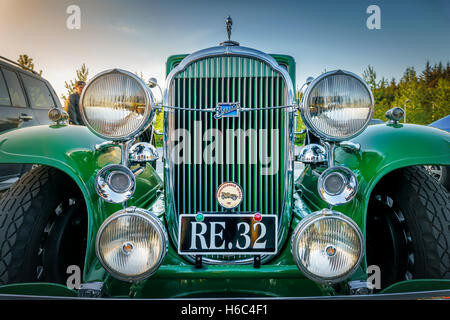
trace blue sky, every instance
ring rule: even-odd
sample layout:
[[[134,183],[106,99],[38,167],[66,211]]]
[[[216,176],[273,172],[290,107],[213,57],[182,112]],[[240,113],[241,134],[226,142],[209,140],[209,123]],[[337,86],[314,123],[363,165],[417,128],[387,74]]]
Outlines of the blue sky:
[[[420,0],[398,1],[363,0],[353,1],[232,1],[164,1],[72,0],[50,1],[0,0],[0,55],[15,59],[22,53],[27,53],[34,58],[36,69],[44,69],[44,75],[53,85],[59,95],[64,92],[64,81],[75,77],[75,69],[85,62],[89,68],[91,76],[105,69],[115,67],[143,73],[145,77],[155,76],[164,84],[165,61],[170,54],[190,53],[203,48],[216,45],[226,38],[224,18],[230,14],[234,21],[232,39],[239,41],[243,46],[253,47],[269,53],[291,54],[297,62],[297,85],[301,85],[308,76],[316,76],[325,70],[346,69],[361,75],[368,64],[373,65],[379,78],[383,76],[399,78],[407,66],[413,66],[421,72],[427,60],[433,63],[450,61],[450,1],[426,1]],[[67,13],[66,8],[72,4],[78,5],[81,10],[81,30],[70,30],[66,28]],[[381,30],[370,30],[366,27],[367,7],[374,4],[381,8]]]

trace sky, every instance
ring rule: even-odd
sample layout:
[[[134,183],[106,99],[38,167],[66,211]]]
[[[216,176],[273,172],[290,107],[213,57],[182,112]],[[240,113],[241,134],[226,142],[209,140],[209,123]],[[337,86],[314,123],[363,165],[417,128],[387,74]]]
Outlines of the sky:
[[[399,79],[406,68],[412,66],[418,71],[422,71],[427,60],[433,63],[450,61],[450,0],[419,0],[397,1],[392,0],[276,1],[257,0],[196,1],[80,0],[0,0],[0,55],[15,60],[24,52],[32,57],[36,70],[43,70],[43,77],[50,81],[59,96],[65,92],[64,82],[75,78],[75,71],[85,62],[91,76],[109,68],[121,68],[129,71],[142,73],[146,79],[156,77],[162,86],[165,81],[165,64],[167,57],[174,54],[191,53],[207,47],[215,46],[226,39],[225,18],[230,14],[233,20],[232,40],[238,41],[242,46],[251,47],[269,53],[289,54],[296,59],[297,88],[301,86],[308,76],[317,76],[325,70],[344,69],[361,75],[368,65],[373,65],[379,79],[383,77]],[[365,12],[370,5],[377,5],[380,9],[380,29],[369,29],[365,23],[372,13]],[[68,29],[66,23],[72,14],[65,12],[70,5],[77,5],[80,9],[80,29]],[[155,96],[159,99],[159,91],[154,91]]]

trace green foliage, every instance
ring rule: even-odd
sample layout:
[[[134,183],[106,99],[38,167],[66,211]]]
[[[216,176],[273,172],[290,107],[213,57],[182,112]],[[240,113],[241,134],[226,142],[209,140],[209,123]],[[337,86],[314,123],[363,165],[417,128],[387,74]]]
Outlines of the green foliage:
[[[402,107],[406,112],[406,122],[426,125],[447,115],[450,113],[450,65],[448,62],[445,68],[442,63],[436,64],[432,67],[428,61],[424,69],[419,76],[412,66],[407,68],[402,77],[398,83],[393,79],[388,83],[384,77],[378,82],[376,73],[373,67],[369,65],[363,74],[363,79],[368,83],[372,90],[374,96],[375,104],[374,118],[385,120],[384,113],[392,107]]]
[[[303,122],[301,118],[300,113],[297,113],[296,126],[296,132],[299,132],[305,129],[306,127]],[[306,134],[300,134],[295,136],[295,145],[298,146],[303,145],[303,144]],[[297,90],[296,93],[296,100],[298,105],[300,105],[303,94],[300,90]]]
[[[156,117],[155,126],[155,130],[159,132],[163,132],[163,114],[162,110],[159,112],[157,112]],[[162,135],[156,135],[155,138],[155,146],[158,147],[162,147],[163,145],[163,139]],[[139,77],[150,87],[150,81],[146,82],[142,72],[137,72],[136,70],[135,74]],[[158,103],[158,102],[155,97],[155,102]]]
[[[64,101],[67,101],[68,97],[75,92],[74,88],[76,81],[82,81],[87,82],[87,78],[89,73],[89,71],[85,64],[83,63],[80,68],[76,70],[76,78],[73,80],[68,81],[70,82],[65,81],[65,88],[67,89],[67,93],[66,94],[62,94],[61,97]]]
[[[24,67],[24,71],[25,69],[26,68],[33,70],[34,70],[34,66],[33,59],[26,54],[21,54],[20,56],[19,54],[19,59],[17,61],[20,65]],[[40,70],[39,73],[40,76],[42,76],[42,70]]]
[[[373,66],[371,66],[369,65],[367,69],[364,71],[362,76],[364,80],[368,83],[372,90],[374,90],[377,86],[376,78],[377,76],[375,71],[374,70]]]

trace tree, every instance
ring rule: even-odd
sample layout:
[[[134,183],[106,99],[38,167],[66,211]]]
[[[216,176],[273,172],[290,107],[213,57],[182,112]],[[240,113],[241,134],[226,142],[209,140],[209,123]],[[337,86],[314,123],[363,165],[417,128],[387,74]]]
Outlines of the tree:
[[[82,81],[86,82],[87,80],[88,75],[89,71],[84,62],[81,66],[81,68],[76,70],[76,78],[73,80],[68,81],[70,82],[65,81],[65,87],[67,90],[67,95],[63,94],[62,93],[61,97],[65,102],[71,94],[75,93],[74,87],[76,82],[78,81]]]
[[[447,116],[450,112],[450,80],[444,79],[439,79],[435,88],[432,93],[432,115],[431,122],[435,121],[443,117]]]
[[[373,66],[370,66],[370,64],[366,70],[365,69],[362,76],[364,80],[368,83],[372,90],[375,90],[377,87],[377,82],[376,80],[377,76],[375,71],[374,70]]]
[[[26,70],[25,68],[27,68],[33,70],[34,70],[34,66],[33,59],[26,54],[21,54],[20,56],[19,54],[19,59],[16,61],[23,67],[24,67],[24,70]],[[42,75],[43,70],[39,70],[39,75]]]

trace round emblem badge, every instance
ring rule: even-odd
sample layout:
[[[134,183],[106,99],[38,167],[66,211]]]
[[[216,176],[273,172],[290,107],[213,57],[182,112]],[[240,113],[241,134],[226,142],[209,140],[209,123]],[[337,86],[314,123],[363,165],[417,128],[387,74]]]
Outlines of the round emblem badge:
[[[243,193],[241,188],[238,184],[231,182],[223,182],[218,188],[216,194],[217,199],[219,204],[226,209],[232,209],[238,206],[242,201],[243,197]]]

